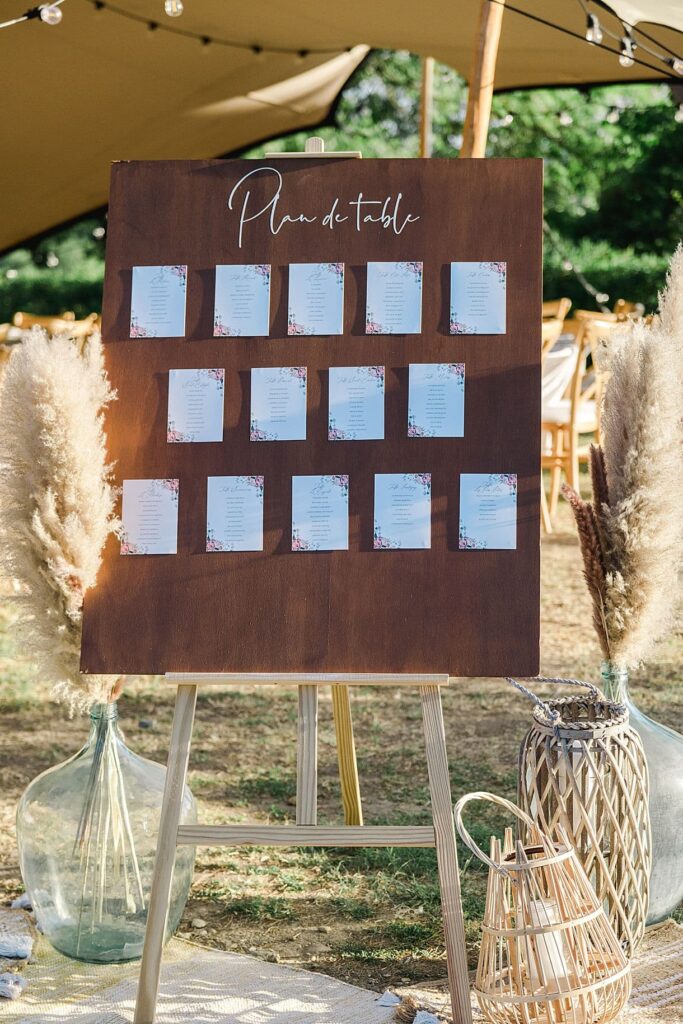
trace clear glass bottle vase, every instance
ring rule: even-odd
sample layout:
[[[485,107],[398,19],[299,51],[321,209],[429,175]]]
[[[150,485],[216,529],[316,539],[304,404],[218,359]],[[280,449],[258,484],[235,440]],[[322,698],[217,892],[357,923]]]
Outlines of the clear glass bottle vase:
[[[652,720],[634,705],[629,692],[627,670],[604,661],[601,667],[602,686],[606,696],[627,705],[631,724],[638,733],[642,741],[647,762],[649,778],[649,802],[653,847],[653,862],[650,883],[650,896],[647,923],[651,924],[667,918],[683,900],[683,736],[671,729]]]
[[[166,770],[164,766],[137,755],[127,747],[119,730],[117,704],[96,705],[92,710],[90,736],[85,746],[69,760],[44,772],[29,785],[20,802],[17,815],[17,833],[22,876],[37,916],[38,925],[55,948],[71,957],[92,962],[114,962],[138,958],[142,952]],[[177,849],[166,939],[177,929],[191,885],[195,848],[183,846]],[[184,824],[196,821],[196,804],[189,789],[185,789],[181,819]]]

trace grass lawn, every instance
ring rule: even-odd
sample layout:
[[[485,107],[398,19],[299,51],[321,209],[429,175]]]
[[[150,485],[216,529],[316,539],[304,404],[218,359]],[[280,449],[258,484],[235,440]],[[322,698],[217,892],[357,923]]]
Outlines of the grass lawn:
[[[179,932],[205,944],[306,966],[372,989],[395,985],[428,987],[446,974],[434,850],[244,850],[199,848],[194,886]],[[296,693],[254,689],[200,691],[190,777],[203,822],[294,821]],[[0,694],[2,713],[0,819],[0,889],[5,898],[22,891],[14,838],[14,813],[22,790],[39,772],[72,754],[84,740],[86,725],[82,718],[70,720],[64,708],[49,704],[11,645],[11,618],[5,610],[0,638]],[[418,694],[370,689],[354,691],[353,709],[366,823],[427,823],[430,819]],[[489,789],[515,799],[517,749],[530,720],[530,704],[498,680],[457,680],[443,693],[454,799],[471,789]],[[556,534],[543,539],[542,668],[546,674],[598,679],[599,651],[591,629],[589,601],[581,576],[578,547],[564,504]],[[120,702],[121,722],[130,746],[160,762],[166,759],[172,712],[172,691],[152,679],[132,681]],[[680,630],[660,647],[657,663],[633,676],[635,702],[657,719],[680,730],[683,724],[683,639]],[[319,804],[321,823],[340,821],[340,801],[329,692],[321,691]],[[460,849],[470,965],[475,966],[486,881],[484,866]],[[472,832],[483,847],[503,821],[496,813],[472,809]]]

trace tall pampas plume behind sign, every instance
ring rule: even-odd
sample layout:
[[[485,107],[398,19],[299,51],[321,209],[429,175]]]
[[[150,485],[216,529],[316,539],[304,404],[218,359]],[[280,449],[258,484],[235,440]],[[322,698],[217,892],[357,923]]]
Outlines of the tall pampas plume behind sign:
[[[112,466],[108,464],[103,426],[103,411],[116,397],[107,378],[99,334],[82,344],[66,336],[49,337],[38,327],[13,351],[0,384],[0,412],[4,429],[0,435],[0,572],[10,584],[17,616],[14,637],[34,662],[40,679],[51,684],[55,696],[69,702],[72,708],[82,708],[110,699],[117,677],[79,674],[82,610],[85,593],[96,584],[104,546],[110,533],[118,530],[119,522],[115,514],[116,493],[111,478]]]

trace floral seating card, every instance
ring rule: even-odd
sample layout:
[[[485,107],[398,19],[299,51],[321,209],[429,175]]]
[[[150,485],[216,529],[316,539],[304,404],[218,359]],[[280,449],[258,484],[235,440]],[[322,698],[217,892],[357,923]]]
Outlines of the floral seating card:
[[[506,330],[506,285],[507,263],[500,262],[451,262],[450,334],[504,334]]]
[[[183,337],[185,333],[185,316],[187,273],[187,265],[171,265],[167,266],[133,266],[130,329],[130,338],[159,337]]]
[[[214,327],[214,337],[241,336],[269,336],[270,304],[270,289],[271,269],[270,264],[216,265],[215,278]]]
[[[459,546],[460,550],[491,549],[516,549],[517,493],[517,474],[490,473],[486,474],[460,474],[460,503]]]
[[[348,508],[349,476],[345,475],[327,475],[293,476],[292,481],[292,551],[347,550],[349,533],[348,524]]]
[[[350,440],[384,439],[384,388],[385,366],[362,366],[358,367],[329,367],[329,396],[328,437],[329,441]]]
[[[264,477],[260,475],[246,476],[209,476],[207,482],[207,513],[206,552],[239,551],[263,551],[263,541]]]
[[[408,437],[462,437],[464,433],[465,366],[461,363],[409,364]]]
[[[170,369],[169,376],[167,430],[167,442],[172,443],[195,442],[218,442],[223,440],[224,368],[201,369]]]
[[[156,479],[134,480],[123,480],[121,543],[120,550],[121,555],[177,554],[179,479]]]
[[[339,335],[343,333],[344,275],[344,263],[291,263],[289,269],[288,335]]]
[[[375,475],[373,549],[427,549],[431,547],[431,473],[393,473]]]
[[[421,332],[422,298],[422,278],[423,266],[422,262],[368,262],[367,268],[366,334],[416,334]]]
[[[307,370],[305,366],[251,369],[251,398],[250,441],[286,441],[306,439],[306,422]]]

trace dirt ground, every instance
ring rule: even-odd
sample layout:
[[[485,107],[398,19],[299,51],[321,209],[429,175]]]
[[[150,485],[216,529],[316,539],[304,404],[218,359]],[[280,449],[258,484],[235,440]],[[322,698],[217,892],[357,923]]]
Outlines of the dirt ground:
[[[247,850],[199,848],[193,888],[179,933],[205,944],[315,969],[368,988],[432,986],[446,975],[434,850]],[[292,821],[295,789],[296,694],[252,689],[203,692],[199,700],[189,781],[205,823]],[[14,828],[15,807],[23,790],[38,773],[71,755],[84,741],[86,722],[47,702],[11,643],[11,617],[5,609],[0,640],[0,900],[21,892]],[[418,698],[412,694],[365,690],[354,692],[353,711],[366,822],[380,824],[429,822],[429,805]],[[530,719],[530,704],[498,680],[455,680],[443,696],[454,799],[475,787],[515,797],[517,749]],[[581,576],[577,543],[564,506],[556,532],[542,541],[542,670],[547,674],[597,679],[599,652],[591,630],[589,602]],[[121,723],[130,747],[162,763],[166,758],[172,711],[172,693],[156,680],[131,681],[120,703]],[[645,712],[679,730],[683,727],[683,637],[680,630],[661,645],[655,664],[633,676],[633,697]],[[320,821],[340,821],[340,800],[329,694],[321,692]],[[470,965],[475,966],[486,878],[482,865],[460,848]],[[474,836],[482,843],[502,821],[495,813],[472,814]]]

